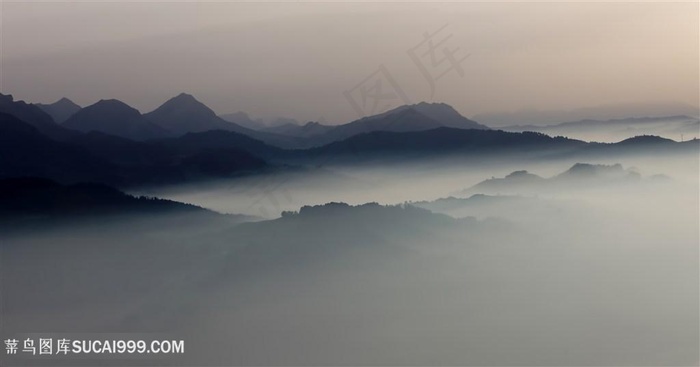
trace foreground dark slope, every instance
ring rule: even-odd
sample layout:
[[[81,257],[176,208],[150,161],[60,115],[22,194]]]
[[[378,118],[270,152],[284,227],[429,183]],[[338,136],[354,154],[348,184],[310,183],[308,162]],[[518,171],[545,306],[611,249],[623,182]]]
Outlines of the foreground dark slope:
[[[214,213],[199,207],[162,199],[131,196],[108,186],[99,184],[87,184],[63,185],[47,179],[27,177],[0,180],[0,218],[4,219],[41,218],[48,220],[55,220],[64,217],[85,217],[124,214],[146,214],[180,212],[201,212]]]
[[[133,196],[103,184],[83,183],[64,185],[48,179],[29,177],[22,178],[0,179],[0,231],[7,236],[19,238],[32,233],[58,231],[71,231],[75,232],[92,231],[99,234],[103,230],[116,226],[122,226],[129,229],[124,232],[127,241],[134,241],[139,235],[174,228],[184,228],[206,230],[213,228],[226,229],[243,222],[258,219],[250,216],[230,214],[222,214],[193,205],[153,197]],[[106,237],[95,241],[101,245]]]
[[[38,129],[8,114],[0,113],[0,178],[30,176],[53,178],[62,181],[93,181],[110,182],[118,180],[117,168],[107,160],[98,158],[80,147],[75,145],[53,140],[40,133]]]

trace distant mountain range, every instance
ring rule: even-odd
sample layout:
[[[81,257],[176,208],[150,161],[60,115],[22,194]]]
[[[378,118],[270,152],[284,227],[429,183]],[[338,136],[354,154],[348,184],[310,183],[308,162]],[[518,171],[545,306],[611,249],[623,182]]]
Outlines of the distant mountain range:
[[[83,132],[100,132],[134,140],[146,140],[160,138],[170,135],[170,132],[164,128],[154,123],[135,109],[118,100],[110,99],[112,100],[101,100],[94,104],[80,110],[67,119],[62,125],[67,128]]]
[[[14,101],[11,95],[0,95],[0,112],[11,114],[39,129],[41,133],[55,139],[64,139],[76,135],[72,130],[84,132],[95,131],[139,141],[181,136],[185,134],[217,130],[230,131],[243,134],[282,149],[302,149],[319,147],[367,133],[378,132],[414,132],[431,130],[441,127],[486,130],[490,128],[465,117],[445,103],[422,103],[401,106],[377,115],[366,117],[340,125],[324,125],[317,122],[308,122],[304,124],[290,118],[262,119],[252,119],[248,114],[241,112],[217,116],[215,112],[190,94],[182,93],[167,101],[153,111],[143,114],[122,102],[115,100],[102,100],[83,109],[65,97],[52,104],[29,104],[22,101]],[[680,140],[688,140],[700,137],[700,120],[682,114],[665,117],[645,117],[608,120],[582,120],[551,125],[507,125],[503,130],[516,132],[531,131],[589,141],[614,142],[638,135],[653,135]]]
[[[567,110],[542,110],[531,108],[512,112],[498,113],[484,113],[473,116],[474,119],[493,127],[501,128],[505,126],[534,124],[543,125],[551,125],[560,123],[564,121],[578,121],[588,119],[604,120],[619,119],[624,119],[630,116],[646,116],[653,117],[679,115],[685,115],[697,118],[700,114],[698,107],[682,103],[622,103],[599,106],[586,107]]]
[[[197,100],[191,95],[182,93],[177,96],[170,99],[153,111],[144,115],[147,119],[166,129],[174,134],[180,135],[192,132],[200,132],[212,130],[240,131],[245,129],[235,124],[224,120],[219,117],[210,109],[205,105]]]
[[[0,96],[0,178],[27,176],[44,177],[67,183],[85,181],[106,183],[120,187],[127,186],[173,183],[245,174],[286,165],[315,165],[327,163],[359,163],[384,159],[405,160],[451,155],[474,157],[508,157],[520,159],[538,158],[557,159],[646,152],[657,154],[680,152],[697,152],[700,145],[698,140],[681,143],[653,136],[642,136],[611,144],[592,143],[561,137],[551,137],[541,133],[491,130],[461,116],[448,105],[422,103],[404,107],[335,127],[311,123],[296,127],[310,130],[306,136],[293,136],[250,130],[222,119],[190,95],[181,94],[149,114],[143,114],[118,100],[103,100],[79,110],[60,125],[38,106],[15,100],[10,96]],[[271,141],[285,145],[321,145],[311,148],[282,149]],[[197,127],[201,121],[212,129]],[[205,131],[186,132],[190,129]]]
[[[249,129],[261,131],[270,131],[278,127],[285,126],[299,126],[300,124],[297,120],[289,118],[276,118],[267,120],[262,118],[252,119],[246,112],[239,111],[239,112],[220,115],[221,118],[227,121],[231,122]]]
[[[20,101],[14,102],[11,96],[2,96],[0,111],[14,115],[38,128],[43,133],[52,137],[64,138],[71,135],[70,130],[85,132],[99,132],[139,141],[180,136],[185,134],[217,130],[237,132],[285,149],[297,149],[315,147],[342,140],[359,134],[378,131],[422,131],[442,127],[465,129],[489,129],[484,126],[462,116],[451,107],[445,104],[425,102],[413,105],[402,106],[378,115],[367,117],[341,125],[325,125],[315,122],[300,124],[295,119],[279,118],[266,121],[262,119],[253,120],[243,112],[219,116],[212,110],[190,94],[182,93],[167,101],[153,111],[143,114],[119,100],[103,100],[82,109],[70,100],[64,98],[52,104],[28,104]]]
[[[534,196],[506,195],[495,195],[475,194],[466,198],[452,196],[431,201],[410,202],[409,205],[429,210],[433,212],[449,215],[456,218],[473,217],[478,219],[501,218],[508,220],[521,222],[554,217],[560,218],[568,207],[561,201]],[[581,210],[577,206],[576,210]]]
[[[641,175],[636,171],[623,168],[621,164],[607,165],[577,163],[567,170],[550,178],[544,178],[524,170],[513,172],[503,178],[492,178],[481,182],[459,193],[461,195],[485,194],[490,195],[517,195],[550,194],[557,192],[568,192],[574,190],[599,188],[608,185],[615,185],[641,181]]]
[[[51,116],[55,122],[60,124],[66,121],[70,117],[81,109],[81,107],[69,99],[64,97],[57,101],[51,104],[35,104],[45,112]]]
[[[518,132],[529,131],[541,132],[550,135],[560,135],[588,141],[613,142],[639,135],[655,135],[678,140],[683,139],[688,140],[700,137],[700,120],[689,116],[681,115],[659,117],[644,117],[604,120],[594,120],[588,119],[549,125],[516,125],[503,127],[502,130]]]

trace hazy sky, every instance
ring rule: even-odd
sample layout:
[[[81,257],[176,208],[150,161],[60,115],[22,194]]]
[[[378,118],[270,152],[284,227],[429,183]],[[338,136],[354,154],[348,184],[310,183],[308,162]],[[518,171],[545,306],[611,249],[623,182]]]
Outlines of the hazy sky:
[[[676,102],[698,106],[699,3],[451,3],[447,4],[387,3],[229,3],[5,2],[1,2],[1,63],[0,91],[33,102],[51,102],[65,96],[84,106],[103,98],[118,98],[146,113],[181,91],[193,94],[220,114],[242,110],[258,117],[286,116],[304,120],[319,120],[331,123],[343,122],[406,102],[437,101],[449,103],[466,116],[526,108],[566,109],[623,103]],[[373,91],[386,97],[374,106]]]

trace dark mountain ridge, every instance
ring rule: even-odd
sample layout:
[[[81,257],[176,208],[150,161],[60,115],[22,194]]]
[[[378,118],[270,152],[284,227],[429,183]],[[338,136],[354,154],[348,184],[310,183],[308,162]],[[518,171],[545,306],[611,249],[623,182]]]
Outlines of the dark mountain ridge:
[[[51,116],[56,123],[61,124],[67,120],[71,116],[80,110],[82,107],[76,104],[68,98],[63,97],[59,100],[53,103],[49,104],[43,104],[37,103],[36,105]]]
[[[62,140],[75,135],[75,132],[62,127],[57,124],[50,115],[37,106],[20,100],[15,101],[12,95],[6,95],[0,94],[0,113],[8,114],[13,116],[36,128],[41,133],[53,139]]]
[[[89,132],[96,131],[105,133],[138,141],[160,138],[167,136],[170,134],[167,130],[153,123],[146,118],[137,110],[118,100],[111,99],[109,100],[101,100],[94,104],[86,107],[77,112],[64,122],[63,126],[82,132]]]

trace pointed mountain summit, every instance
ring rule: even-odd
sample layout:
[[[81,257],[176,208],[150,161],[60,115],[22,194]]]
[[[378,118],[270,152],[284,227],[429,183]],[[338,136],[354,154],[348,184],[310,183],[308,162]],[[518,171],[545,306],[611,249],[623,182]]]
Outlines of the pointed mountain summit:
[[[168,131],[147,120],[138,110],[120,101],[113,99],[108,100],[102,100],[90,106],[83,108],[68,119],[62,126],[84,132],[96,131],[135,140],[145,140],[163,137],[168,135]]]
[[[430,103],[422,102],[411,107],[415,109],[419,112],[437,121],[441,124],[446,127],[465,129],[479,129],[488,130],[490,128],[475,121],[468,119],[455,110],[452,106],[444,103]]]
[[[314,146],[319,146],[346,139],[359,134],[382,131],[397,132],[413,132],[430,130],[445,127],[464,129],[490,130],[487,126],[482,125],[461,115],[449,105],[442,103],[432,103],[422,102],[417,104],[400,106],[388,111],[356,120],[343,125],[339,125],[314,137]]]
[[[176,134],[181,135],[190,132],[202,132],[212,130],[223,130],[234,131],[247,130],[237,125],[224,120],[216,115],[216,113],[193,96],[185,93],[182,93],[177,96],[168,100],[162,105],[155,110],[144,115],[151,121],[160,126]]]
[[[443,103],[435,103],[422,102],[412,105],[404,105],[379,115],[371,116],[367,119],[381,118],[410,109],[414,110],[431,119],[438,122],[440,126],[463,129],[480,129],[487,130],[490,128],[478,123],[463,116],[450,105]]]
[[[66,121],[69,117],[78,112],[82,107],[76,104],[68,98],[63,97],[59,100],[53,103],[49,104],[35,104],[40,108],[47,113],[53,118],[55,122],[60,124]]]

